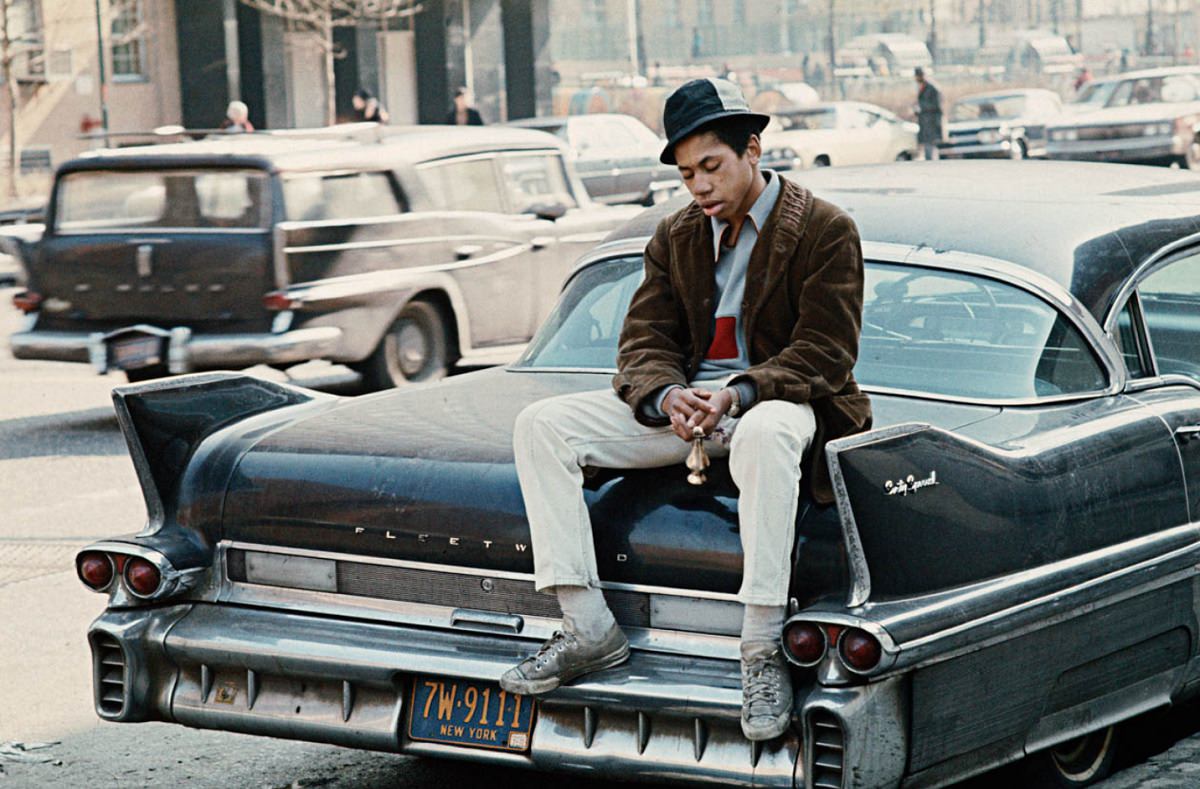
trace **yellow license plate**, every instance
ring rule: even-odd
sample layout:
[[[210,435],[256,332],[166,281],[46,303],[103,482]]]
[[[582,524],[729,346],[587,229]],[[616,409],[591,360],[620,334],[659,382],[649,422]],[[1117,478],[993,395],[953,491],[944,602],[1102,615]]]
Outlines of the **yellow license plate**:
[[[508,693],[495,684],[419,675],[413,679],[408,735],[413,740],[524,753],[528,750],[534,721],[535,705],[533,701],[522,696]]]

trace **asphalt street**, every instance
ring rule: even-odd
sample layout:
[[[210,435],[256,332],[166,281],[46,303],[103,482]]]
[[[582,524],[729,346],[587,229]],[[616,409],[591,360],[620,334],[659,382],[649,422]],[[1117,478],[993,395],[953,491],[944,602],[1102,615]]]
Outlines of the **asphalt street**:
[[[110,405],[111,388],[125,382],[120,374],[97,376],[84,365],[13,361],[5,340],[22,318],[9,306],[12,290],[0,291],[0,389],[0,615],[4,636],[0,641],[0,787],[327,787],[510,786],[530,781],[528,772],[217,732],[198,731],[168,724],[113,724],[101,722],[93,713],[90,658],[85,636],[89,621],[102,610],[104,597],[86,591],[73,575],[74,551],[92,540],[138,530],[145,517],[139,489]],[[1127,768],[1103,785],[1108,789],[1200,787],[1200,708],[1190,707],[1142,719]],[[314,364],[294,373],[297,383],[340,392],[353,392],[355,380],[338,368]],[[604,784],[575,777],[538,776],[534,780],[545,789],[590,789]],[[1009,772],[971,783],[978,787],[1011,785]],[[284,374],[262,368],[253,372],[279,378]]]

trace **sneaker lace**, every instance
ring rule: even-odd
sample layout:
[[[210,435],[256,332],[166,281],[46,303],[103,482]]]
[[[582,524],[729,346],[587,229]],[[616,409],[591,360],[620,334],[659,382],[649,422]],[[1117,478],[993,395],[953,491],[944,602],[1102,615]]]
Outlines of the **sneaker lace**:
[[[775,659],[778,652],[774,652],[769,655],[748,662],[745,672],[744,684],[747,706],[775,705],[778,701],[781,683],[780,670]]]
[[[574,635],[557,629],[548,640],[542,644],[537,653],[532,657],[535,667],[540,669],[544,663],[548,662],[550,656],[555,652],[563,652],[571,641],[575,639]]]

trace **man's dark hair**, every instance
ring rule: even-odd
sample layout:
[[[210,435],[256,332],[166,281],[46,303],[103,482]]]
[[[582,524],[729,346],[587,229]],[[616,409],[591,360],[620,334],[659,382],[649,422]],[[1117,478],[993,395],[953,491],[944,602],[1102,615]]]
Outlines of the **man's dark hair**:
[[[729,146],[739,158],[746,153],[751,136],[760,134],[761,121],[748,116],[727,116],[702,125],[697,129],[695,133],[711,132],[723,143]]]

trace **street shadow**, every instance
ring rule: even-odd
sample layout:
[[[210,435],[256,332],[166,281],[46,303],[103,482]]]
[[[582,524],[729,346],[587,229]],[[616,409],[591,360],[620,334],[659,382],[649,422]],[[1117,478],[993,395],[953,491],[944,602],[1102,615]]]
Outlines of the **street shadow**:
[[[0,420],[0,460],[53,456],[114,456],[126,454],[127,450],[113,409],[107,406],[70,412],[63,412],[47,415]]]

